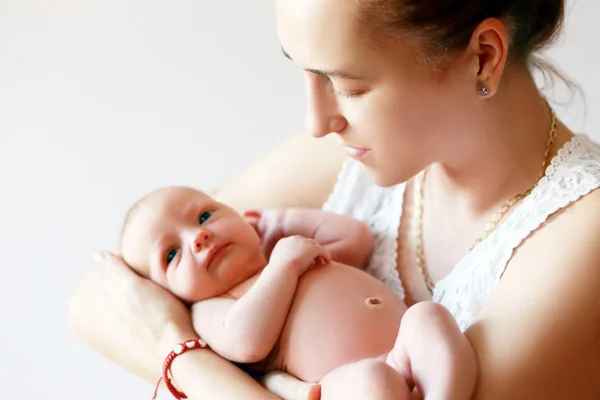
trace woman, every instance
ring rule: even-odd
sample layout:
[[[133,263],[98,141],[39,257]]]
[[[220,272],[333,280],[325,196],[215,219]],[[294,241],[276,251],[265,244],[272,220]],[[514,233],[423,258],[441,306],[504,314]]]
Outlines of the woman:
[[[351,157],[345,163],[336,141],[295,138],[216,194],[217,198],[240,209],[281,206],[323,207],[368,221],[378,237],[368,271],[388,284],[410,304],[432,299],[450,309],[476,351],[480,370],[475,399],[600,399],[600,307],[600,245],[600,191],[600,147],[583,136],[575,136],[557,118],[536,87],[530,71],[536,52],[551,41],[563,21],[564,0],[478,0],[330,0],[276,0],[279,34],[284,52],[304,73],[308,91],[307,127],[315,137],[336,137]],[[72,332],[117,363],[154,382],[164,357],[175,343],[195,336],[187,309],[167,293],[130,272],[115,256],[103,254],[70,300]],[[176,359],[171,369],[179,387],[191,398],[223,398],[266,399],[275,397],[238,369],[209,351],[196,351]],[[313,388],[285,381],[276,391],[291,399]],[[375,365],[362,386],[381,387],[386,384]],[[295,186],[287,185],[293,175]]]

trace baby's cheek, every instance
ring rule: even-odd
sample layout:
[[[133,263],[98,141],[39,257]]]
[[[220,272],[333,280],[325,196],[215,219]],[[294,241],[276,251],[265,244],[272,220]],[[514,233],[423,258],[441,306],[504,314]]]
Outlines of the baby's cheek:
[[[213,296],[214,288],[215,285],[206,277],[200,276],[197,274],[186,274],[182,273],[178,277],[175,288],[177,296],[189,302],[195,302],[206,299]]]
[[[185,271],[180,270],[171,277],[170,282],[170,286],[173,293],[180,298],[187,301],[193,301],[193,297],[195,297],[195,289],[196,283],[193,276]]]

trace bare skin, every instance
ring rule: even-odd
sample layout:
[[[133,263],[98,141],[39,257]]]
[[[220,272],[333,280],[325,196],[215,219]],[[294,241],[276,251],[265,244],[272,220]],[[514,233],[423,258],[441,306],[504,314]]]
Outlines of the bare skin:
[[[410,47],[400,42],[385,51],[371,48],[352,27],[354,2],[278,0],[277,13],[282,47],[306,75],[308,90],[308,132],[323,140],[297,137],[215,194],[219,200],[233,204],[239,209],[281,206],[320,206],[328,196],[342,161],[332,136],[351,146],[371,150],[363,165],[373,179],[383,186],[407,181],[424,168],[431,167],[425,185],[424,247],[429,269],[435,280],[447,275],[481,233],[494,211],[507,199],[533,185],[539,175],[550,123],[549,113],[527,69],[510,61],[508,51],[509,34],[500,20],[483,20],[474,31],[469,45],[446,69],[434,72],[415,61]],[[554,216],[516,250],[500,283],[487,302],[479,317],[466,333],[477,354],[480,373],[473,399],[594,399],[600,397],[600,363],[598,294],[600,290],[600,250],[597,233],[600,227],[600,194],[596,190]],[[144,285],[123,273],[118,259],[96,265],[92,274],[107,270],[105,279],[85,280],[72,299],[71,323],[78,336],[121,364],[143,376],[155,358],[147,356],[189,332],[161,330],[150,315],[136,323],[116,317],[129,310],[132,303],[104,291],[108,281],[127,282],[140,297],[150,292]],[[181,382],[183,389],[200,397],[227,398],[228,392],[247,390],[248,398],[270,398],[270,393],[239,377],[239,372],[216,362],[208,369],[198,362],[181,360]],[[400,230],[397,268],[408,291],[408,305],[431,299],[414,261],[414,243],[410,235],[412,206],[409,183]],[[313,72],[337,69],[369,78],[362,81],[328,78]],[[193,376],[230,377],[227,389],[194,382]],[[130,332],[150,331],[157,340],[148,339],[133,349],[124,344],[136,336]],[[114,323],[93,332],[85,326],[96,315],[104,315]],[[550,158],[572,135],[568,128],[559,123],[557,142],[550,152]],[[280,173],[302,177],[300,190],[288,187]],[[173,303],[160,318],[182,321]],[[288,385],[287,398],[306,395],[302,386]],[[106,308],[85,308],[93,299],[105,299]],[[482,99],[475,90],[483,82],[491,93]],[[252,197],[246,202],[247,187],[252,187]],[[331,156],[312,158],[317,153]],[[130,329],[115,326],[118,321]],[[349,98],[345,94],[363,94]],[[119,352],[129,355],[125,361]]]
[[[410,398],[410,386],[416,384],[428,398],[469,399],[477,375],[472,349],[447,310],[437,305],[416,306],[404,320],[406,307],[399,297],[382,282],[355,268],[332,260],[332,256],[358,267],[363,266],[372,250],[372,233],[366,224],[346,216],[309,209],[289,209],[254,211],[245,214],[246,218],[201,192],[185,187],[167,187],[153,192],[134,205],[122,232],[121,247],[123,259],[141,275],[147,276],[191,305],[194,328],[212,350],[231,361],[247,364],[256,372],[287,371],[303,381],[321,384],[321,398],[325,400],[346,399],[356,394],[358,388],[348,383],[348,373],[364,376],[374,368],[389,368],[393,384],[386,390],[385,385],[370,399]],[[266,249],[268,262],[263,254]],[[355,363],[351,368],[343,367]]]

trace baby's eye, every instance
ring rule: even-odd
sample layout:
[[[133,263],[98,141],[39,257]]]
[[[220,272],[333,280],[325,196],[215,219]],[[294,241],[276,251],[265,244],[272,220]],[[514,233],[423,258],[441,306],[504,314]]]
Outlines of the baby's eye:
[[[174,259],[177,254],[178,249],[173,249],[169,251],[166,257],[167,264],[170,264],[173,259]]]
[[[211,217],[212,213],[213,212],[206,211],[202,213],[201,213],[199,217],[199,223],[202,224],[208,220]]]

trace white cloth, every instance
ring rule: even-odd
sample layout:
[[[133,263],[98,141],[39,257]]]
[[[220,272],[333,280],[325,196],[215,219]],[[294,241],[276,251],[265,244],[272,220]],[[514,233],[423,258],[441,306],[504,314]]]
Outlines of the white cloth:
[[[436,283],[433,300],[445,306],[452,314],[463,332],[473,323],[488,297],[494,291],[515,248],[553,214],[600,186],[600,146],[585,135],[577,135],[560,149],[547,168],[546,174],[529,196],[520,203],[503,223],[461,260],[447,276]],[[368,272],[390,286],[403,299],[404,291],[396,269],[398,234],[405,188],[405,183],[385,188],[376,186],[365,174],[359,162],[348,159],[339,175],[335,188],[322,209],[351,216],[369,224],[375,234],[375,247],[367,267]]]

